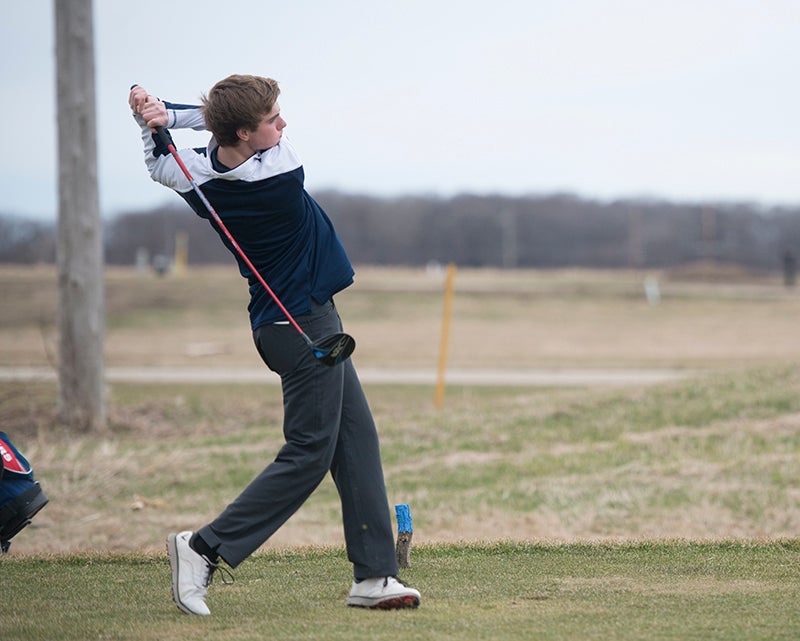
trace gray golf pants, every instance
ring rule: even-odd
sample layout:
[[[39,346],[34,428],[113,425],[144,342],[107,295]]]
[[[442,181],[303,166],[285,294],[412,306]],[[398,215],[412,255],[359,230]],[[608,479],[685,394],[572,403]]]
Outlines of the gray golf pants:
[[[300,335],[290,325],[276,324],[255,329],[254,338],[258,350],[268,367],[280,375],[283,389],[285,443],[276,457],[214,521],[199,530],[199,534],[230,566],[235,567],[262,545],[305,502],[330,470],[341,500],[346,549],[357,579],[396,575],[398,571],[391,520],[380,457],[378,436],[368,404],[351,359],[331,368],[317,361]],[[333,302],[314,306],[311,313],[296,319],[312,341],[342,331],[341,322]]]

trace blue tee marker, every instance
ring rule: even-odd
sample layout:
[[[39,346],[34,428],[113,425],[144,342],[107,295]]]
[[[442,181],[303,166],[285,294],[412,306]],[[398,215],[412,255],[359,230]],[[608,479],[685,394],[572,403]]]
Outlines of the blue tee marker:
[[[408,504],[399,504],[395,506],[396,517],[398,524],[398,532],[413,532],[412,518],[411,517],[410,508]]]
[[[409,504],[397,504],[395,507],[396,516],[398,524],[398,533],[396,547],[396,554],[399,568],[405,568],[410,567],[410,553],[411,541],[413,534],[413,527]]]

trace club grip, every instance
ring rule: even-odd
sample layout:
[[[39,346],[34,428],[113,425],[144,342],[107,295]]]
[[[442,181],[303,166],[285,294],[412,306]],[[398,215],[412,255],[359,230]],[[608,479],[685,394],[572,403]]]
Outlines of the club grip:
[[[156,132],[159,137],[164,145],[168,148],[172,143],[172,142],[164,127],[159,125],[155,127]]]

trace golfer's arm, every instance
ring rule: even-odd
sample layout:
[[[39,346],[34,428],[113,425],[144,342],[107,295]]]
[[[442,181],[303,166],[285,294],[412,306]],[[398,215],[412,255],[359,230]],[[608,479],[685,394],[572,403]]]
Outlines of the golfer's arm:
[[[140,115],[135,114],[134,118],[140,127],[143,145],[145,165],[152,180],[163,185],[182,192],[188,190],[190,186],[177,165],[163,146],[159,146],[158,137],[146,124]]]
[[[167,129],[183,129],[206,130],[204,119],[200,107],[195,105],[189,105],[173,103],[164,101],[167,111],[168,120],[167,125]]]
[[[181,192],[187,191],[192,187],[157,136],[144,121],[140,115],[134,113],[134,117],[141,129],[145,162],[148,172],[153,180],[163,185]],[[186,129],[205,130],[205,123],[200,108],[195,105],[185,105],[163,101],[167,114],[167,127],[174,129]]]

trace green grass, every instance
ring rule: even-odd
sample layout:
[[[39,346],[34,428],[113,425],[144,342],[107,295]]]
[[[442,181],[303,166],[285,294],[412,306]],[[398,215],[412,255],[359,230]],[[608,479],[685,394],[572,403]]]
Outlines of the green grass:
[[[93,555],[2,559],[3,615],[0,619],[0,638],[10,641],[110,639],[144,641],[153,639],[221,641],[235,639],[417,640],[512,639],[685,640],[689,639],[796,640],[800,634],[799,584],[800,540],[788,540],[759,543],[714,543],[654,542],[620,545],[506,543],[420,546],[412,548],[412,567],[404,572],[405,579],[423,593],[422,605],[416,611],[376,612],[344,607],[350,576],[343,550],[331,546],[258,554],[237,568],[233,585],[213,584],[208,599],[212,617],[190,617],[179,612],[170,601],[168,565],[162,556],[122,555]]]

